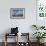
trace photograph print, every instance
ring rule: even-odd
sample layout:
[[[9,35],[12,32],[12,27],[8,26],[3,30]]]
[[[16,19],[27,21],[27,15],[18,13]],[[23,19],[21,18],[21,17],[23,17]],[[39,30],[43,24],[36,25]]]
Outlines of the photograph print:
[[[25,8],[10,8],[10,18],[13,19],[21,19],[25,18]]]

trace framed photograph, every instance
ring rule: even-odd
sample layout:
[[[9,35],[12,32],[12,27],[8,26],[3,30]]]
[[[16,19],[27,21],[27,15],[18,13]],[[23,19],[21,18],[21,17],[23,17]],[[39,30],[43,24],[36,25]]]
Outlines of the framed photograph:
[[[10,18],[13,19],[24,19],[25,17],[25,8],[10,8]]]

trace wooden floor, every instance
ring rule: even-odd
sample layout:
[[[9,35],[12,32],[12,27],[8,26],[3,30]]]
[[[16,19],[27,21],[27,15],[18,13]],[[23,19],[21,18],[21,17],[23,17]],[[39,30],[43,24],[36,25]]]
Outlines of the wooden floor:
[[[14,43],[10,42],[10,44],[9,42],[7,46],[15,46],[15,41]],[[31,44],[30,42],[30,46],[37,46],[37,43],[32,42]],[[2,44],[0,41],[0,46],[4,46],[4,45],[3,41]],[[46,43],[42,44],[44,45],[40,45],[42,46],[46,46]],[[25,45],[24,44],[24,46],[25,46]]]

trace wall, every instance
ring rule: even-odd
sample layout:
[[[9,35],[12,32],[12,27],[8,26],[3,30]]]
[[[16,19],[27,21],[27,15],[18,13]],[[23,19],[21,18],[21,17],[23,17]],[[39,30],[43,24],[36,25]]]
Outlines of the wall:
[[[36,24],[36,0],[0,0],[0,34],[2,34],[6,32],[10,32],[10,30],[6,30],[12,27],[17,27],[15,26],[19,27],[19,32],[30,32],[31,37],[32,36],[32,32],[33,32],[31,28],[31,27],[32,24]],[[17,7],[21,8],[25,8],[25,19],[10,19],[10,8],[19,8]]]

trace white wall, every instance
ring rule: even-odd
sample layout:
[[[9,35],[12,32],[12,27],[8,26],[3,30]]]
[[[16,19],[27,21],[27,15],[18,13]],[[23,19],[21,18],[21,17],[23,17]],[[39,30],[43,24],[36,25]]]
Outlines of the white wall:
[[[19,32],[30,32],[31,36],[32,35],[32,31],[33,32],[31,28],[32,23],[33,24],[36,24],[36,0],[0,0],[0,34],[5,33],[3,32],[8,32],[10,30],[6,31],[7,29],[13,27],[17,27],[15,26],[19,27]],[[25,19],[10,19],[10,8],[25,8]]]

